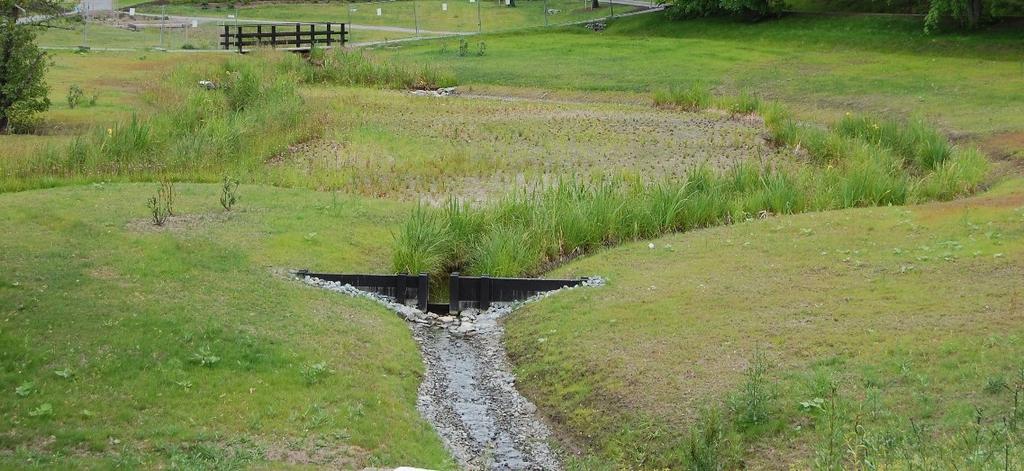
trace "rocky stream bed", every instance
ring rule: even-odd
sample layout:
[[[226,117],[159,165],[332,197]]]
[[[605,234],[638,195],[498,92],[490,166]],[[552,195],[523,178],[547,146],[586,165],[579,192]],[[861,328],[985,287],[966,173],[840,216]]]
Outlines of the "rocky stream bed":
[[[461,466],[468,469],[507,470],[549,470],[562,468],[559,458],[550,446],[551,433],[537,413],[536,407],[515,389],[515,379],[502,342],[504,331],[500,321],[523,303],[496,305],[485,311],[467,309],[456,315],[437,315],[395,302],[391,298],[357,289],[348,285],[306,277],[306,282],[315,286],[349,295],[369,298],[380,302],[409,321],[426,366],[425,377],[420,386],[417,404],[420,413],[431,423]],[[541,293],[523,302],[533,302],[563,290]],[[603,280],[593,278],[581,286],[603,285]]]

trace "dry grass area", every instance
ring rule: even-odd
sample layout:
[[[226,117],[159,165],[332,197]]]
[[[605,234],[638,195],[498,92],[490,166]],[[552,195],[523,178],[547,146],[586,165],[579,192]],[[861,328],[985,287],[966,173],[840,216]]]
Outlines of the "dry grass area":
[[[298,171],[295,177],[313,182],[315,187],[345,189],[366,195],[415,199],[423,197],[443,200],[448,193],[472,200],[481,200],[506,193],[510,189],[572,176],[621,175],[679,177],[702,162],[723,169],[745,160],[764,162],[794,158],[790,151],[776,149],[765,140],[763,126],[757,121],[711,113],[684,113],[654,109],[648,104],[578,102],[559,99],[483,96],[441,98],[412,96],[407,93],[361,89],[315,88],[306,93],[310,102],[331,105],[324,139],[293,146],[290,151],[270,161],[284,173]]]

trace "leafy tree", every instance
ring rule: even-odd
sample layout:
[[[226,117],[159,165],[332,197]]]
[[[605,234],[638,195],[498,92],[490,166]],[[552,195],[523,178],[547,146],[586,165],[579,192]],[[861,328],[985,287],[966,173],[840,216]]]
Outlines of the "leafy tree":
[[[949,21],[963,29],[976,29],[985,22],[1001,17],[1010,16],[1019,16],[1024,13],[1024,0],[931,0],[925,19],[925,32],[932,32],[938,29],[944,21]]]
[[[671,19],[681,19],[714,16],[734,16],[754,20],[777,15],[781,13],[784,6],[784,0],[667,0],[667,13]]]
[[[47,0],[32,0],[19,4],[12,0],[0,0],[0,132],[16,131],[30,123],[35,114],[46,110],[50,103],[48,96],[49,89],[44,80],[44,74],[48,63],[46,54],[35,45],[35,29],[40,26],[46,26],[49,19],[58,17],[61,10],[58,5]]]

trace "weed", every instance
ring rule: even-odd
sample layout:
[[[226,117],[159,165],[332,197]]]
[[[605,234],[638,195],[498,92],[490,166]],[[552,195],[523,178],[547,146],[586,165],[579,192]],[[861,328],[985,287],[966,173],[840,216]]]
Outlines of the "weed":
[[[318,362],[304,367],[302,371],[302,377],[307,385],[314,385],[319,383],[323,378],[331,373],[331,371],[325,362]]]
[[[231,211],[233,207],[238,200],[238,192],[239,182],[226,175],[222,179],[221,193],[219,201],[222,207],[227,211]]]
[[[74,372],[70,369],[72,368],[65,367],[64,369],[60,370],[55,370],[54,373],[55,375],[64,379],[70,379],[74,374]]]
[[[338,49],[330,52],[316,51],[316,57],[311,55],[311,61],[305,61],[297,57],[282,59],[277,63],[279,69],[295,74],[307,83],[328,83],[342,85],[357,85],[396,89],[434,89],[453,85],[456,81],[451,74],[429,65],[417,66],[403,65],[392,61],[380,60],[373,60],[361,52],[351,52]],[[310,64],[316,62],[323,65]]]
[[[734,397],[730,408],[738,425],[742,427],[750,427],[768,422],[771,412],[771,403],[774,397],[773,388],[767,377],[769,366],[767,358],[763,352],[758,349],[754,354],[744,374],[745,378],[741,391]]]
[[[734,460],[736,444],[730,436],[730,433],[720,411],[716,409],[707,409],[701,413],[697,422],[691,427],[690,431],[683,444],[683,462],[686,468],[695,471],[717,471],[735,466]]]
[[[32,417],[51,417],[54,413],[52,405],[49,403],[44,403],[28,412],[28,415]]]
[[[460,38],[458,54],[460,57],[464,57],[468,55],[469,47],[468,41],[464,38]]]
[[[15,394],[20,397],[26,397],[32,394],[34,391],[35,386],[33,382],[27,381],[21,384],[15,388]]]
[[[151,197],[147,201],[147,206],[150,210],[150,214],[154,225],[161,226],[165,223],[168,218],[173,215],[173,207],[175,195],[173,182],[167,181],[161,181],[156,195]]]
[[[220,361],[220,357],[212,353],[209,347],[204,346],[192,354],[191,359],[192,362],[201,365],[199,366],[211,367]]]
[[[480,56],[484,56],[486,52],[486,44],[484,41],[480,41],[478,44],[477,54],[475,55]]]

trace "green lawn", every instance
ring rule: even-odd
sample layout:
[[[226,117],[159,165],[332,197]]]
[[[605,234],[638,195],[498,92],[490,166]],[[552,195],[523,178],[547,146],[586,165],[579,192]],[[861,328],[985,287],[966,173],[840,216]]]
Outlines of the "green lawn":
[[[144,7],[139,12],[158,13],[165,11],[170,15],[178,15],[226,18],[229,14],[243,20],[319,21],[345,22],[357,25],[388,26],[415,30],[418,24],[419,30],[441,32],[476,32],[482,29],[487,32],[545,25],[545,7],[551,12],[547,17],[548,24],[555,25],[609,16],[614,8],[616,14],[634,11],[634,7],[619,5],[611,7],[602,1],[602,7],[596,10],[592,9],[589,1],[573,0],[520,0],[514,9],[493,0],[482,0],[478,3],[467,0],[419,0],[412,1],[318,4],[264,4],[232,9],[203,8],[184,4],[161,6]],[[367,41],[366,30],[354,29],[350,38],[354,41]],[[391,39],[414,36],[414,31],[392,33]]]
[[[140,49],[154,48],[179,49],[186,45],[199,49],[218,49],[219,29],[215,23],[203,24],[196,28],[168,27],[162,35],[159,27],[148,27],[135,31],[116,27],[110,24],[98,22],[85,25],[78,23],[70,23],[71,30],[53,28],[44,30],[37,40],[38,45],[49,47],[76,47],[84,45],[94,48]]]
[[[853,426],[859,422],[866,437],[891,436],[894,450],[917,451],[899,441],[910,435],[911,423],[926,430],[934,452],[954,450],[939,462],[964,466],[973,451],[962,448],[957,433],[970,433],[980,411],[984,426],[996,428],[1013,403],[1013,393],[1002,386],[1024,387],[1024,326],[1024,181],[1016,179],[969,200],[919,206],[848,210],[782,217],[671,236],[608,250],[556,270],[552,275],[605,275],[607,287],[576,290],[530,306],[508,321],[509,347],[519,375],[518,385],[548,413],[571,440],[590,447],[598,462],[611,460],[621,466],[683,468],[685,435],[703,407],[717,407],[742,415],[746,372],[757,350],[767,355],[774,398],[767,407],[769,419],[742,432],[742,458],[752,470],[787,466],[808,470],[820,456],[828,425],[819,408],[801,408],[800,402],[829,398],[829,383],[836,383],[843,413],[840,432],[843,455],[861,440]],[[1024,461],[1024,450],[1018,444],[1008,451],[1019,467]],[[890,453],[895,469],[906,469],[899,452]],[[981,467],[978,460],[971,469],[1003,469],[998,460]],[[994,451],[978,443],[978,455]],[[883,464],[881,450],[872,458]]]
[[[811,119],[832,120],[846,112],[861,110],[900,115],[921,115],[952,132],[987,134],[1024,131],[1024,97],[1019,93],[1024,83],[1024,30],[1010,27],[972,35],[924,36],[917,18],[796,16],[753,24],[716,19],[674,22],[666,22],[661,15],[645,15],[615,21],[605,33],[594,33],[580,27],[548,32],[537,31],[485,36],[487,55],[482,57],[455,57],[442,53],[440,41],[404,45],[387,53],[411,61],[427,61],[452,67],[462,83],[577,90],[643,92],[701,81],[715,85],[720,92],[733,93],[745,89],[796,107]]]
[[[243,186],[241,204],[230,214],[219,208],[217,185],[178,185],[177,216],[162,229],[151,225],[143,200],[155,191],[155,185],[92,185],[0,195],[0,216],[5,222],[0,244],[0,299],[4,299],[0,313],[0,417],[6,430],[0,439],[0,468],[42,464],[54,468],[83,467],[251,467],[267,461],[271,467],[308,464],[341,468],[401,464],[448,468],[448,457],[435,434],[414,409],[422,366],[405,322],[378,305],[310,288],[287,277],[286,269],[303,268],[345,271],[379,271],[385,268],[389,230],[407,210],[404,205],[303,191]],[[312,373],[321,362],[326,373]]]

